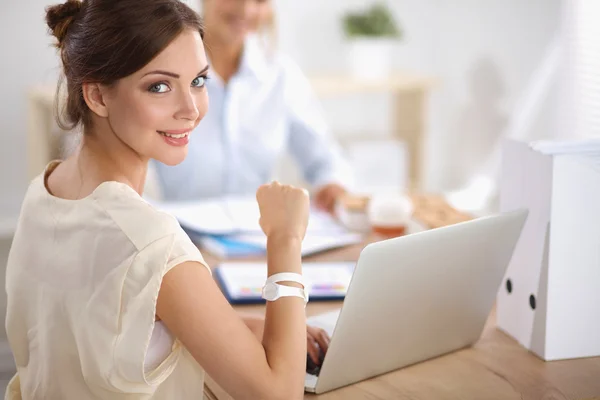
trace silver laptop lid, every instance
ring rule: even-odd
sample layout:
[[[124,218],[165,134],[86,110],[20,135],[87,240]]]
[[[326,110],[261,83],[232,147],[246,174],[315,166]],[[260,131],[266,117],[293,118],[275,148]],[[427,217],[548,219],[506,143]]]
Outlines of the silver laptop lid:
[[[316,392],[321,393],[447,353],[473,344],[480,336],[527,216],[527,211],[519,210],[411,235],[370,244],[361,253],[316,386]]]

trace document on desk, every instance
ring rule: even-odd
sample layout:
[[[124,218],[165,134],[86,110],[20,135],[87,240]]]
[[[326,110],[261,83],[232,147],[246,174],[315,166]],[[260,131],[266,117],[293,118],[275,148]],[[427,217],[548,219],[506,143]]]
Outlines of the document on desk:
[[[260,213],[257,201],[249,197],[233,197],[229,198],[188,202],[171,202],[151,203],[156,207],[175,216],[184,228],[199,234],[222,235],[258,233],[262,232],[259,223]],[[336,234],[347,233],[346,229],[327,213],[315,210],[311,210],[307,232],[332,235]]]
[[[237,263],[229,262],[218,265],[215,269],[215,277],[228,301],[233,304],[262,302],[261,291],[267,277],[267,267],[265,263],[253,263],[243,262]],[[351,280],[355,264],[354,262],[333,262],[323,263],[311,262],[303,264],[303,276],[309,290],[309,296],[313,301],[324,300],[339,300],[344,298]]]
[[[266,253],[266,237],[259,226],[260,211],[255,199],[248,197],[234,197],[228,198],[188,202],[152,203],[155,207],[171,214],[176,218],[195,243],[199,245],[206,250],[221,258],[232,258],[261,255]],[[311,210],[306,236],[302,244],[302,255],[306,256],[331,249],[343,247],[361,242],[363,238],[361,234],[350,232],[327,213],[316,210]]]

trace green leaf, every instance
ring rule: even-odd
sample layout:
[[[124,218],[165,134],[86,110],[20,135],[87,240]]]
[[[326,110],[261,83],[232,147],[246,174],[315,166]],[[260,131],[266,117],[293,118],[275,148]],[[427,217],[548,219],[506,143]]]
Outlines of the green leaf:
[[[382,3],[377,3],[363,12],[353,13],[347,13],[343,18],[343,28],[346,36],[350,38],[355,37],[378,37],[401,38],[402,32],[395,22],[391,13],[387,7]]]

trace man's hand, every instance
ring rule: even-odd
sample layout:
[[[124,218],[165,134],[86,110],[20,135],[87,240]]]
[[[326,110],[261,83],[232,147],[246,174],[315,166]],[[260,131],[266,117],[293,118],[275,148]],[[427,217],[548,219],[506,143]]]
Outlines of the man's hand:
[[[334,214],[336,202],[340,199],[340,197],[346,193],[346,189],[341,186],[337,184],[328,184],[321,187],[316,191],[315,199],[315,203],[317,208],[328,212]]]

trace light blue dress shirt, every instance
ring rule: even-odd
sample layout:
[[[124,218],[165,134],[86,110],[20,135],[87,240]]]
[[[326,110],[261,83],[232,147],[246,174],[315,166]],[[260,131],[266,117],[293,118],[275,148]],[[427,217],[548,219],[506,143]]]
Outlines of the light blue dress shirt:
[[[246,40],[239,70],[226,85],[220,77],[213,72],[209,72],[209,78],[206,83],[209,97],[209,108],[206,115],[191,135],[186,159],[179,165],[170,167],[155,161],[152,166],[164,200],[189,200],[220,196],[253,194],[260,185],[270,181],[273,177],[277,163],[284,152],[289,152],[297,162],[307,182],[316,187],[329,183],[338,183],[346,187],[351,185],[352,175],[349,167],[342,155],[339,147],[331,138],[319,105],[307,79],[290,59],[281,55],[267,56],[255,37]]]

